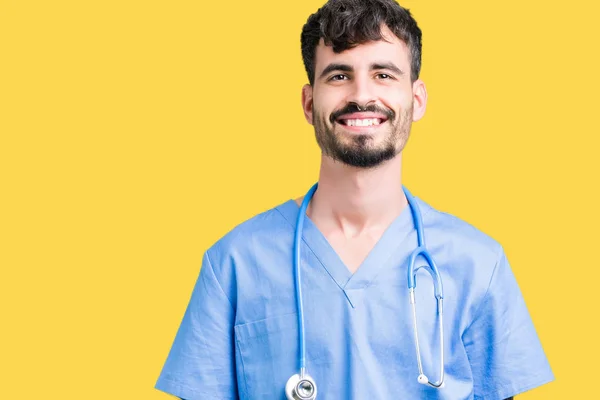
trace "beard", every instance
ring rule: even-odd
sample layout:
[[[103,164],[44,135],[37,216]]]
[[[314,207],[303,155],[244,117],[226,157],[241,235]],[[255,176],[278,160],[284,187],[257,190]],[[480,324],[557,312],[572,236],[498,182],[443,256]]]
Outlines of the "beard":
[[[314,125],[316,140],[323,153],[334,159],[350,166],[362,168],[373,168],[393,158],[402,151],[408,140],[412,124],[413,105],[399,113],[399,118],[395,119],[396,113],[391,110],[372,105],[360,109],[354,104],[349,104],[343,109],[333,112],[329,118],[330,125],[327,124],[326,117],[314,109]],[[358,110],[383,113],[388,119],[384,122],[388,127],[381,127],[376,134],[353,134],[341,132],[336,132],[336,128],[339,130],[343,129],[337,121],[342,115],[360,111]],[[377,136],[384,136],[380,143],[376,144]]]

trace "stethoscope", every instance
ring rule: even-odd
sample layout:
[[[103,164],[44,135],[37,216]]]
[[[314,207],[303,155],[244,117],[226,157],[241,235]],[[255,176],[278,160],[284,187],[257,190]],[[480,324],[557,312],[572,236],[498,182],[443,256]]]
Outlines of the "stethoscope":
[[[408,201],[413,217],[418,240],[418,247],[410,254],[408,270],[408,285],[410,301],[412,308],[415,344],[419,373],[417,381],[422,384],[437,388],[443,387],[444,377],[444,369],[443,302],[442,282],[437,268],[430,254],[426,249],[423,228],[422,218],[416,201],[410,192],[403,186],[403,190]],[[437,301],[437,309],[439,316],[440,358],[440,380],[432,383],[423,372],[418,337],[415,294],[416,280],[416,272],[421,268],[425,268],[431,275],[433,279],[435,297]],[[302,299],[302,283],[300,277],[300,246],[307,207],[317,188],[317,182],[307,193],[302,202],[297,218],[294,242],[294,258],[295,292],[298,318],[299,338],[299,373],[290,377],[286,384],[285,391],[288,400],[315,400],[317,395],[317,386],[313,378],[306,372],[304,315]],[[415,261],[420,254],[427,262],[426,266],[415,267]]]

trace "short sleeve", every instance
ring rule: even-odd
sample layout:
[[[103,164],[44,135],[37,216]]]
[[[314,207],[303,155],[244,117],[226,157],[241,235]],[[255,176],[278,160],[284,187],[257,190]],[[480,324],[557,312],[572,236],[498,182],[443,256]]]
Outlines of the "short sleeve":
[[[476,314],[475,318],[463,334],[463,340],[471,367],[474,384],[474,400],[505,399],[554,380],[553,374],[542,347],[518,285],[503,250],[493,272],[488,290]]]
[[[207,252],[203,258],[201,269],[186,310],[163,368],[155,385],[156,389],[186,400],[225,399],[237,399],[233,326],[234,322],[234,310],[227,296],[222,289],[216,277]]]

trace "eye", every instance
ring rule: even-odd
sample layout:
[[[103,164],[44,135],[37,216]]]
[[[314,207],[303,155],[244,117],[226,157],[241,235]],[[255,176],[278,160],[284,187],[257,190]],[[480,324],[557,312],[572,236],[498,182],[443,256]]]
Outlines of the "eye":
[[[390,75],[385,73],[380,73],[376,75],[379,79],[386,80],[392,79],[394,78]]]
[[[340,81],[348,79],[348,77],[346,75],[342,74],[336,74],[338,75],[334,75],[328,80],[333,81]]]

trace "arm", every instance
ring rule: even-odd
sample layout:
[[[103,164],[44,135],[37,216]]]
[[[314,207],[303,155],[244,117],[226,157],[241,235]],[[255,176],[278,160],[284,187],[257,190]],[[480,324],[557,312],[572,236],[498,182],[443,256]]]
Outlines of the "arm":
[[[186,310],[163,368],[156,384],[155,388],[182,399],[192,400],[209,399],[238,400],[235,366],[235,353],[233,327],[235,316],[234,308],[216,276],[207,252],[204,256],[201,269]]]
[[[463,334],[463,341],[471,367],[474,383],[474,398],[501,398],[505,399],[554,380],[553,375],[529,314],[523,297],[504,252],[500,251],[499,257],[491,275],[486,294],[481,301],[471,322]]]

